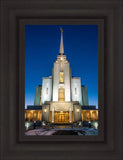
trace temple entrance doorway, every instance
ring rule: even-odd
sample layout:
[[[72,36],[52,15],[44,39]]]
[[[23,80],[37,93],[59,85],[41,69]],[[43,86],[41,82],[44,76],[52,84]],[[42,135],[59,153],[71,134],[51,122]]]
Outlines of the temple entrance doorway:
[[[55,112],[54,119],[56,124],[57,123],[69,123],[69,112],[68,112],[58,111],[60,112]]]

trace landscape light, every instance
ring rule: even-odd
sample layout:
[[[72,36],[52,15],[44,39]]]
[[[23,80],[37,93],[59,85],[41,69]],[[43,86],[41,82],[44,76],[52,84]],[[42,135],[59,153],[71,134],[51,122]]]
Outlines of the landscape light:
[[[98,122],[95,122],[94,125],[95,129],[98,129]]]
[[[77,112],[79,112],[79,109],[77,109]]]
[[[27,122],[25,123],[26,129],[27,131],[29,127],[29,123]]]

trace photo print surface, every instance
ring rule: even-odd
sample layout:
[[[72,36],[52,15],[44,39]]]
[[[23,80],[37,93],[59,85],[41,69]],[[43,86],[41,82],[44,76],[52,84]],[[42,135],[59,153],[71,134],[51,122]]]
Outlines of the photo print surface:
[[[98,25],[25,25],[25,135],[29,136],[30,135],[38,136],[47,135],[78,135],[82,136],[89,135],[98,135]]]

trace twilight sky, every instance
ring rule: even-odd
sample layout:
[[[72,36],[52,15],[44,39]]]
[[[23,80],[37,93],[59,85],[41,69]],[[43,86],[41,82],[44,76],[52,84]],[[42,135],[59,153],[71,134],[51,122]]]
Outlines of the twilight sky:
[[[35,87],[37,86],[41,84],[42,84],[42,78],[45,77],[51,76],[52,72],[53,63],[54,63],[59,53],[61,33],[60,32],[60,26],[62,27],[63,31],[64,54],[67,56],[67,60],[69,61],[72,73],[72,76],[77,77],[81,77],[81,81],[82,85],[84,85],[88,87],[88,91],[89,105],[96,105],[97,109],[98,107],[98,26],[96,25],[40,25],[25,25],[25,109],[27,105],[34,105]]]

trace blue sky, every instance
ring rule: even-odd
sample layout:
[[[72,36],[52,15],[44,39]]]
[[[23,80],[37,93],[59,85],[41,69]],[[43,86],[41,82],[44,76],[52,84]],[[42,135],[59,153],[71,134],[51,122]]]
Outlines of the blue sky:
[[[45,77],[51,76],[52,72],[53,64],[55,61],[59,53],[60,43],[60,26],[62,27],[63,31],[64,54],[67,56],[67,60],[69,61],[72,72],[72,76],[77,77],[81,77],[81,81],[82,85],[84,85],[88,87],[88,91],[89,105],[96,105],[97,108],[98,106],[98,26],[96,25],[41,25],[26,25],[25,28],[25,107],[28,105],[34,105],[35,87],[37,86],[41,84],[42,84],[42,78]]]

